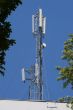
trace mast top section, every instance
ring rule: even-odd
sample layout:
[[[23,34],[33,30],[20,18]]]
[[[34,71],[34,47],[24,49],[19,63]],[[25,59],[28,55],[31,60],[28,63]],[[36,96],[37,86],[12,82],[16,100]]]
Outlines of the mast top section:
[[[39,31],[41,31],[42,35],[44,35],[46,30],[46,17],[43,16],[43,14],[42,9],[39,9],[36,14],[32,15],[32,32],[34,35],[38,35]]]

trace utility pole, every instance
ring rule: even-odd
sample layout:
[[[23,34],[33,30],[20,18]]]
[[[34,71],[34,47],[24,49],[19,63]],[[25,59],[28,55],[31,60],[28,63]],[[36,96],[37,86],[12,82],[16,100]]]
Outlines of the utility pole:
[[[35,36],[36,42],[36,59],[35,66],[34,64],[31,74],[30,82],[31,80],[30,89],[30,93],[29,91],[30,97],[29,95],[30,99],[39,100],[43,100],[43,88],[42,73],[42,51],[44,47],[45,49],[46,45],[45,43],[42,43],[43,37],[44,39],[45,32],[46,22],[46,18],[43,16],[42,9],[39,9],[36,14],[32,15],[32,31],[34,38]],[[21,72],[23,73],[23,77],[25,76],[24,73],[25,72]],[[30,73],[30,68],[29,71]],[[23,79],[25,78],[21,78]]]

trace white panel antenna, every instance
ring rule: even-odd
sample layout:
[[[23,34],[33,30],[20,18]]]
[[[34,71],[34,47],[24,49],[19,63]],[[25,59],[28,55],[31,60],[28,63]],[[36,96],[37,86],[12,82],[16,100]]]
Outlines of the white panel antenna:
[[[46,17],[44,17],[43,20],[43,26],[42,29],[44,35],[46,31]]]
[[[32,33],[34,33],[34,15],[32,15]]]
[[[35,72],[36,82],[38,85],[39,82],[39,78],[38,80],[39,76],[39,68],[37,62],[35,65]]]
[[[22,81],[23,81],[27,80],[25,78],[25,69],[23,67],[21,71],[22,73]]]
[[[42,16],[43,18],[42,13],[42,9],[39,9],[39,27],[43,28],[42,27]]]

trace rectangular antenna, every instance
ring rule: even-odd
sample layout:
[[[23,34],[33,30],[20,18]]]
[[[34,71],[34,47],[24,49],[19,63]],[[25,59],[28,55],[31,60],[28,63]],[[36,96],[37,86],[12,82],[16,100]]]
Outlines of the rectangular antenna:
[[[42,16],[43,18],[42,13],[42,9],[39,9],[39,27],[43,28],[42,27]]]
[[[43,34],[45,34],[46,28],[46,17],[43,17],[43,27],[42,28]]]
[[[39,76],[39,68],[37,62],[35,65],[35,74],[37,85],[39,82],[39,78],[38,80]]]
[[[32,33],[34,33],[34,15],[32,15]]]
[[[22,81],[25,81],[25,71],[23,67],[21,71],[22,73]]]

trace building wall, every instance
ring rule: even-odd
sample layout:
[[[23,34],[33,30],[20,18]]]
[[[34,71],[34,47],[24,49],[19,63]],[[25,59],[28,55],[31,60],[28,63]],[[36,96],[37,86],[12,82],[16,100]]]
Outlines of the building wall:
[[[66,103],[62,103],[50,102],[40,102],[36,101],[38,102],[30,101],[18,101],[4,100],[0,100],[0,110],[70,110],[72,109],[68,108]]]

